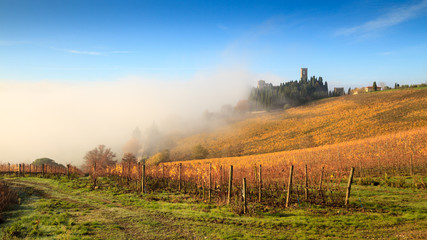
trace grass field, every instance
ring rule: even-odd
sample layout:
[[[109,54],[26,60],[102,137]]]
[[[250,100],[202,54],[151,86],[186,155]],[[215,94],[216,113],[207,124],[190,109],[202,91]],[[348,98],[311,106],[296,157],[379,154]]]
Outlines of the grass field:
[[[424,190],[388,187],[381,179],[377,179],[380,184],[376,186],[354,184],[350,208],[330,208],[314,205],[295,205],[287,209],[281,208],[271,209],[250,205],[250,214],[244,216],[233,212],[233,206],[211,205],[179,193],[155,193],[142,196],[134,193],[128,193],[125,189],[116,187],[105,178],[101,189],[93,189],[86,177],[77,180],[29,178],[8,178],[3,180],[19,192],[20,204],[4,213],[6,221],[0,225],[0,234],[3,239],[179,239],[339,239],[345,238],[356,239],[427,239],[427,192]]]
[[[378,92],[324,99],[302,106],[285,110],[280,110],[257,115],[215,131],[194,135],[180,140],[174,148],[170,149],[172,160],[192,159],[191,155],[195,145],[200,144],[210,151],[209,158],[236,156],[285,151],[327,145],[389,134],[427,126],[427,88],[421,89],[409,89]]]

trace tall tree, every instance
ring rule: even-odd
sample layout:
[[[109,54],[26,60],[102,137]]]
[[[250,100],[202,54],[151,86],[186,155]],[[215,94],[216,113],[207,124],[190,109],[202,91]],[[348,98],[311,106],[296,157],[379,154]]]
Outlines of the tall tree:
[[[108,166],[114,166],[116,162],[117,161],[113,159],[116,157],[116,154],[112,152],[110,148],[106,148],[106,146],[104,145],[99,145],[99,146],[88,152],[86,154],[84,158],[85,160],[85,166],[86,170],[90,171],[95,165],[96,163],[96,171],[99,172],[104,172]]]
[[[122,159],[122,163],[126,164],[127,165],[133,165],[137,163],[137,161],[136,156],[132,153],[125,153]]]
[[[373,83],[373,91],[377,91],[377,85],[375,80]]]

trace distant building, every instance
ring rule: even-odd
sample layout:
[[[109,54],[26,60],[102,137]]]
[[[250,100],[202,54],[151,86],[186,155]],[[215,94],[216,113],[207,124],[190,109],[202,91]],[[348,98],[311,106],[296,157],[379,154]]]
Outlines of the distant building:
[[[301,68],[301,80],[303,80],[307,81],[308,77],[308,68]]]
[[[369,86],[365,88],[365,91],[368,92],[373,92],[374,91],[374,87],[373,86]],[[377,86],[377,91],[381,91],[383,89],[381,87]]]
[[[373,86],[370,86],[366,87],[356,88],[351,91],[351,95],[352,94],[354,95],[368,92],[372,92],[374,91]],[[381,91],[383,90],[382,87],[377,86],[377,91]]]
[[[334,96],[340,96],[345,95],[345,93],[344,88],[334,88]]]
[[[259,80],[258,83],[258,89],[262,89],[266,87],[271,87],[273,86],[272,83],[266,83],[266,81],[264,80]]]

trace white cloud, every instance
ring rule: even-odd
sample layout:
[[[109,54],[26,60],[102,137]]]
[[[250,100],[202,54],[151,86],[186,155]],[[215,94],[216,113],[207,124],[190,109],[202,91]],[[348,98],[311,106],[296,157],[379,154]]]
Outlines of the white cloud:
[[[75,54],[89,55],[100,56],[106,56],[110,54],[125,54],[134,53],[131,51],[111,51],[107,52],[91,51],[84,51],[68,49],[60,49],[63,51]],[[56,49],[55,47],[54,49]]]
[[[100,52],[92,51],[86,51],[72,50],[68,49],[64,51],[75,54],[90,55],[104,55]]]
[[[336,35],[341,36],[346,36],[356,34],[367,34],[394,26],[409,20],[427,12],[427,0],[424,0],[416,4],[407,6],[396,7],[392,9],[387,13],[375,19],[366,22],[360,25],[341,29],[336,32]]]
[[[388,51],[384,51],[386,52],[382,52],[378,53],[378,55],[383,56],[388,56],[396,54],[394,53],[396,52]]]
[[[134,53],[131,51],[112,51],[109,53],[118,54],[123,54]]]

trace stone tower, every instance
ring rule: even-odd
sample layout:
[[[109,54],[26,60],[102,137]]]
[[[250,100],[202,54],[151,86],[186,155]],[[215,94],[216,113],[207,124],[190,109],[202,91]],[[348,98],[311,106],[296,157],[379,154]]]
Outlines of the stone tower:
[[[301,80],[303,80],[307,81],[308,77],[307,78],[308,74],[308,69],[306,68],[301,68]]]

